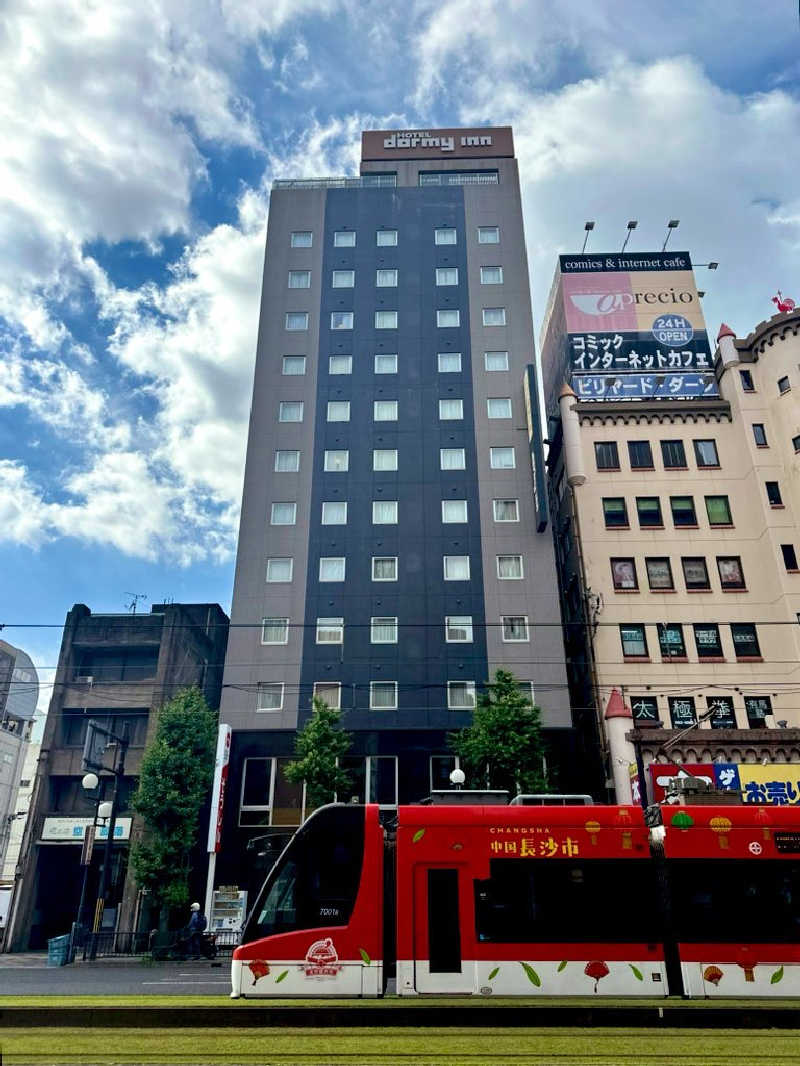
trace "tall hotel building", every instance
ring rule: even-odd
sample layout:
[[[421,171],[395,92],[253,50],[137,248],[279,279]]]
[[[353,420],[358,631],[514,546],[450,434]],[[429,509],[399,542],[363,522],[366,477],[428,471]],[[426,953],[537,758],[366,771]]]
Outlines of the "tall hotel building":
[[[446,734],[469,723],[479,687],[501,666],[513,671],[540,704],[553,761],[562,765],[561,785],[576,772],[553,547],[547,516],[537,404],[526,400],[536,389],[530,295],[518,175],[510,127],[401,133],[386,131],[363,133],[361,177],[277,181],[272,190],[237,564],[221,717],[234,730],[218,878],[236,879],[244,843],[270,826],[298,823],[303,799],[282,777],[298,729],[309,719],[313,692],[344,712],[342,725],[353,734],[351,795],[387,806],[419,799],[446,782],[454,763]]]

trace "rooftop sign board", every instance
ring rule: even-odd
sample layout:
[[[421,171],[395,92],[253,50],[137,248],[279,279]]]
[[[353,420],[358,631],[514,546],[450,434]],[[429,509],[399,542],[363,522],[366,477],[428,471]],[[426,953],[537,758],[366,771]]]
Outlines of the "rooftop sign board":
[[[493,157],[513,157],[513,135],[510,127],[479,127],[473,129],[405,130],[366,131],[362,133],[362,160],[389,160],[401,158],[415,159],[434,158],[439,159]]]

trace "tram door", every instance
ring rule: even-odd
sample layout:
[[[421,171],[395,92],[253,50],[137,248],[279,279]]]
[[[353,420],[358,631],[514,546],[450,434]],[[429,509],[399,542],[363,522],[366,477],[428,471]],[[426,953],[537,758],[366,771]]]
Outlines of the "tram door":
[[[415,955],[415,987],[418,992],[460,993],[473,991],[474,966],[471,960],[465,964],[462,954],[461,919],[462,909],[460,895],[464,890],[463,880],[466,870],[455,867],[419,867],[415,870],[415,928],[414,933]]]

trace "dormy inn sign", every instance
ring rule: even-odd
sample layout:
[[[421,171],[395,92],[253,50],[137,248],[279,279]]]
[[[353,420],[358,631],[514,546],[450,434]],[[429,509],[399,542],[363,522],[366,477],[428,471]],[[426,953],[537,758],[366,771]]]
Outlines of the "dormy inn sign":
[[[495,157],[500,156],[513,157],[513,143],[511,127],[493,127],[491,128],[429,130],[367,131],[362,134],[362,159],[367,160],[396,158],[407,154],[409,158],[432,156],[443,156],[453,158],[483,156]]]

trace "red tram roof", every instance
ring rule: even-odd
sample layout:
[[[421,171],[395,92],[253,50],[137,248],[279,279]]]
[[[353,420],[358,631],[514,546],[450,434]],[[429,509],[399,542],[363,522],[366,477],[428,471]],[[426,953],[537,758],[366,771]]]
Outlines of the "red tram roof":
[[[584,828],[587,823],[594,823],[602,828],[633,828],[644,827],[643,809],[637,805],[613,806],[589,806],[585,805],[565,806],[465,806],[459,805],[443,806],[412,805],[398,807],[398,826],[420,828],[441,826],[486,827],[494,826],[501,822],[505,825],[553,825],[563,827]]]

